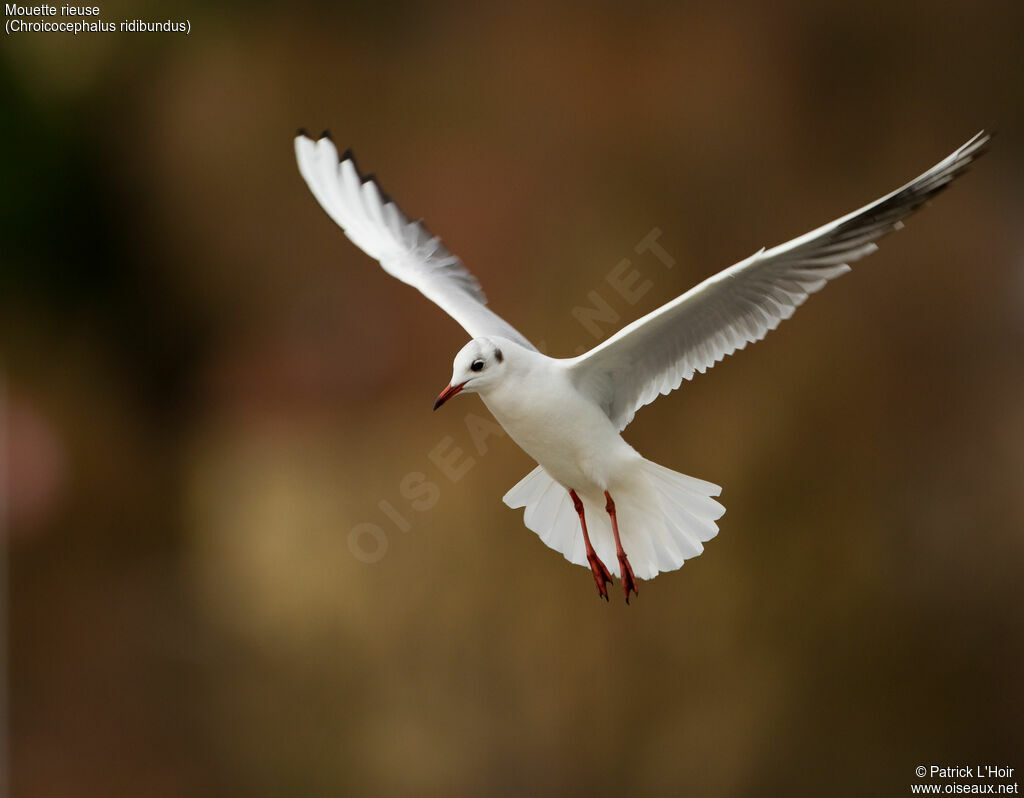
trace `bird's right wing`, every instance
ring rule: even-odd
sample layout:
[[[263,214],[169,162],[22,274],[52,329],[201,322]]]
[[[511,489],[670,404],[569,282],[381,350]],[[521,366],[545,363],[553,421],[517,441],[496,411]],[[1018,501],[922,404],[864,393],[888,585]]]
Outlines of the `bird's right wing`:
[[[902,226],[902,221],[959,176],[984,149],[991,137],[981,132],[956,151],[911,182],[879,200],[789,242],[761,251],[709,278],[681,296],[631,324],[597,347],[570,362],[570,372],[577,387],[596,401],[620,430],[632,420],[637,409],[677,388],[697,372],[702,373],[725,356],[762,338],[828,281],[850,270],[849,264],[876,250],[876,240]]]
[[[340,159],[335,145],[326,133],[317,141],[300,131],[294,142],[299,170],[317,201],[351,241],[367,254],[376,259],[389,274],[414,287],[448,313],[473,337],[493,335],[510,339],[531,350],[536,349],[524,336],[486,306],[486,298],[477,280],[462,264],[458,257],[449,252],[438,237],[430,235],[422,223],[409,220],[395,202],[383,193],[373,178],[361,176],[351,154],[347,151]]]

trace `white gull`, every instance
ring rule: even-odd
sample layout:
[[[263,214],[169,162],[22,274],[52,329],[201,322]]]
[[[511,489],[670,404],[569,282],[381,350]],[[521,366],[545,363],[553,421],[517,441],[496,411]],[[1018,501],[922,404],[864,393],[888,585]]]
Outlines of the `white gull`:
[[[590,567],[600,596],[607,598],[607,583],[620,576],[627,603],[639,580],[675,569],[702,552],[704,543],[716,535],[724,507],[714,499],[722,491],[717,485],[675,472],[643,458],[620,435],[638,409],[735,351],[763,338],[812,294],[877,248],[876,240],[902,226],[902,221],[955,179],[985,149],[990,137],[982,132],[913,181],[869,205],[784,244],[759,251],[643,317],[580,357],[561,359],[544,356],[514,328],[488,308],[478,281],[419,221],[410,221],[372,178],[361,175],[350,152],[340,156],[326,132],[316,141],[301,131],[294,141],[299,170],[316,199],[349,239],[396,278],[414,287],[446,311],[474,338],[455,356],[450,384],[436,400],[435,409],[457,393],[477,393],[512,439],[539,464],[505,495],[504,502],[512,508],[525,507],[524,524],[573,563]]]

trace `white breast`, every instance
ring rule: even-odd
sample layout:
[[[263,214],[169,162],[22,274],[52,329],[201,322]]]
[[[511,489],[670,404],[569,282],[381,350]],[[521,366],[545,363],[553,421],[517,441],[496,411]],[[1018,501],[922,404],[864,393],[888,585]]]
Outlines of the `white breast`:
[[[561,362],[535,354],[525,368],[516,368],[506,379],[482,396],[490,411],[517,444],[547,470],[550,475],[564,486],[582,492],[603,491],[616,482],[624,469],[641,458],[621,437],[603,410],[591,399],[580,393],[571,382]]]

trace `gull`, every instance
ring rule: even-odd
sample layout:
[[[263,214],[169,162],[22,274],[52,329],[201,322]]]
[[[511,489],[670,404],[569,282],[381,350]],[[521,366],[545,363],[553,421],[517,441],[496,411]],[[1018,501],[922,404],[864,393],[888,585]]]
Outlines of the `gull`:
[[[327,131],[315,140],[301,130],[293,141],[299,170],[316,200],[356,246],[378,261],[386,272],[415,288],[449,314],[473,338],[454,357],[451,380],[434,403],[435,410],[457,394],[477,393],[506,432],[538,465],[502,498],[511,509],[524,508],[524,524],[571,563],[590,567],[599,596],[608,600],[608,586],[618,576],[627,602],[638,593],[638,582],[678,568],[703,551],[703,544],[715,536],[724,508],[716,499],[720,486],[676,472],[644,458],[620,435],[639,409],[730,354],[761,339],[822,286],[850,270],[849,264],[877,250],[876,240],[902,227],[902,221],[952,182],[985,150],[991,136],[982,131],[916,179],[864,207],[786,243],[754,253],[637,320],[578,358],[546,357],[505,320],[489,309],[478,281],[421,221],[411,221],[371,176],[362,176],[350,151],[340,155]]]

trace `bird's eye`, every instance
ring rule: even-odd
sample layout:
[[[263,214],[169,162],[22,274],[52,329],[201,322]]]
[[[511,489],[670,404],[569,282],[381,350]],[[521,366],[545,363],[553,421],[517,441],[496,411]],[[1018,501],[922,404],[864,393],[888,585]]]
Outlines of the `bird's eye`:
[[[484,362],[481,360],[475,360],[471,365],[471,370],[475,372],[481,371],[484,367]]]

